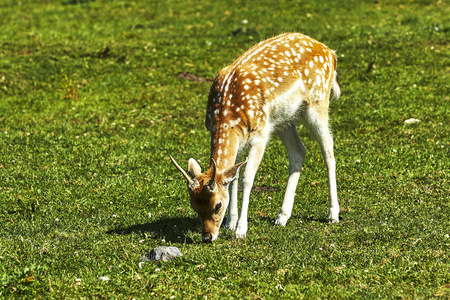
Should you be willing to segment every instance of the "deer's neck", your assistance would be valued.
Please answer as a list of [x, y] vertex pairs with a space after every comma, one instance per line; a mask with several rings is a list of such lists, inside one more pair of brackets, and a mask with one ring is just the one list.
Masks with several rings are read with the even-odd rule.
[[211, 152], [210, 156], [215, 160], [218, 170], [222, 171], [234, 165], [238, 154], [240, 141], [240, 134], [233, 128], [223, 128], [224, 126], [222, 124], [221, 128], [217, 128], [214, 132], [211, 132]]

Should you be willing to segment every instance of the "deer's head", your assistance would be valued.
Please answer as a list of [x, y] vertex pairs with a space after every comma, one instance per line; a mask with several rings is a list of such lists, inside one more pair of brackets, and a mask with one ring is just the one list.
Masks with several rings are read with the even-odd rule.
[[211, 163], [209, 169], [202, 174], [200, 165], [192, 158], [188, 162], [188, 172], [184, 171], [170, 155], [171, 160], [177, 168], [183, 175], [187, 181], [187, 186], [190, 197], [191, 207], [198, 213], [202, 227], [202, 240], [205, 242], [211, 242], [216, 240], [219, 234], [219, 229], [223, 220], [229, 201], [228, 185], [236, 178], [240, 168], [246, 161], [237, 164], [221, 172], [218, 171], [214, 159], [211, 159]]

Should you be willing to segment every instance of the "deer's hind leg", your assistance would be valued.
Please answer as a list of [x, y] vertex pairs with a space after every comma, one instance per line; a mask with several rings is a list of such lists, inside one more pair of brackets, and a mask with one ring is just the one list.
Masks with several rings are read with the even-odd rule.
[[333, 139], [328, 124], [328, 109], [318, 109], [310, 108], [307, 112], [307, 122], [306, 124], [313, 135], [319, 144], [327, 168], [329, 192], [329, 212], [328, 216], [329, 222], [334, 223], [339, 222], [339, 211], [340, 211], [337, 194], [336, 173], [336, 165], [333, 148]]
[[295, 193], [303, 163], [306, 155], [306, 150], [297, 132], [295, 124], [293, 122], [287, 127], [278, 132], [279, 137], [285, 146], [288, 154], [289, 162], [289, 175], [284, 198], [281, 209], [275, 222], [275, 225], [285, 226], [286, 223], [291, 216], [294, 200]]

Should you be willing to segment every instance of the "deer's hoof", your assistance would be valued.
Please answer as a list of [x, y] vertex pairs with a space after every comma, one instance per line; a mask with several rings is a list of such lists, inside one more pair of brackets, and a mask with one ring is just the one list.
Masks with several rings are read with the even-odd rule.
[[235, 231], [236, 229], [237, 224], [237, 220], [235, 221], [231, 221], [226, 223], [225, 226], [226, 229], [229, 230]]
[[279, 214], [275, 222], [275, 225], [278, 226], [285, 226], [289, 218], [289, 217], [285, 215]]
[[247, 228], [243, 226], [238, 226], [237, 230], [236, 228], [235, 237], [238, 239], [244, 239], [246, 236]]

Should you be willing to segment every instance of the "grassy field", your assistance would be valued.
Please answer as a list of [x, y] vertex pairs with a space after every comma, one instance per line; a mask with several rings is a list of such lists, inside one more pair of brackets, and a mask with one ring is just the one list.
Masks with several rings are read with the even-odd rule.
[[[450, 298], [450, 192], [449, 185], [450, 7], [446, 1], [238, 1], [127, 1], [101, 0], [21, 1], [3, 0], [0, 9], [0, 298], [92, 298], [259, 299]], [[308, 153], [297, 190], [293, 214], [286, 227], [273, 227], [281, 203], [288, 173], [288, 159], [280, 140], [272, 139], [255, 181], [257, 188], [251, 195], [248, 238], [239, 241], [223, 228], [216, 244], [201, 244], [200, 223], [189, 204], [185, 181], [167, 157], [171, 153], [184, 168], [189, 158], [194, 156], [204, 168], [209, 162], [209, 135], [203, 125], [209, 84], [183, 80], [176, 74], [186, 72], [209, 79], [259, 40], [290, 31], [304, 32], [337, 50], [342, 98], [331, 103], [331, 126], [334, 134], [338, 184], [342, 219], [339, 224], [327, 225], [327, 177], [319, 147], [303, 128], [299, 128]], [[139, 264], [141, 255], [160, 244], [179, 247], [184, 257], [171, 262]], [[404, 122], [412, 117], [421, 121], [412, 125]]]

